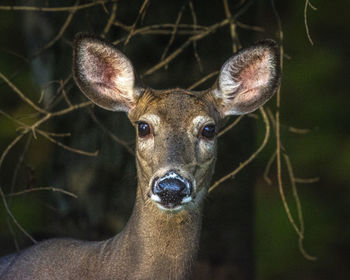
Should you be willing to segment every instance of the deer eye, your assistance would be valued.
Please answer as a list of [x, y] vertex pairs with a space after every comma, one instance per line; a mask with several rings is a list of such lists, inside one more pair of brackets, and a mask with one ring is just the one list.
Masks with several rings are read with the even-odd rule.
[[201, 136], [210, 140], [214, 138], [216, 134], [215, 127], [215, 125], [213, 124], [208, 124], [203, 127], [201, 132]]
[[138, 123], [137, 121], [138, 129], [138, 136], [142, 138], [147, 136], [147, 135], [151, 134], [151, 129], [149, 124], [145, 122], [139, 121]]

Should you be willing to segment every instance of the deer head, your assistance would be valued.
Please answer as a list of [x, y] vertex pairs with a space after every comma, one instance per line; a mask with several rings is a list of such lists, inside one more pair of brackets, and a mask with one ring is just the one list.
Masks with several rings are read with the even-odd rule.
[[279, 54], [276, 43], [270, 40], [262, 41], [237, 53], [226, 61], [222, 67], [217, 81], [211, 89], [198, 92], [181, 89], [157, 90], [139, 86], [136, 82], [134, 69], [127, 57], [108, 43], [89, 35], [80, 35], [76, 37], [73, 67], [75, 80], [84, 94], [97, 105], [108, 110], [126, 112], [137, 132], [136, 157], [139, 185], [146, 200], [162, 212], [177, 212], [185, 210], [189, 211], [199, 205], [207, 191], [215, 164], [217, 140], [216, 136], [224, 118], [230, 115], [246, 114], [255, 110], [266, 102], [274, 93], [279, 84], [280, 75]]

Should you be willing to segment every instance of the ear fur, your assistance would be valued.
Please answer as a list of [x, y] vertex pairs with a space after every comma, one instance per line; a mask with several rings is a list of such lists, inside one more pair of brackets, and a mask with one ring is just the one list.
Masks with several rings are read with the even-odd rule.
[[73, 59], [73, 75], [76, 82], [83, 93], [92, 101], [99, 106], [106, 109], [116, 111], [124, 111], [128, 112], [135, 104], [140, 92], [135, 86], [135, 75], [133, 67], [129, 59], [112, 45], [94, 36], [88, 34], [80, 33], [75, 37]]
[[219, 105], [219, 111], [223, 116], [232, 115], [246, 114], [255, 110], [261, 106], [270, 99], [278, 87], [280, 82], [280, 63], [279, 50], [277, 44], [272, 39], [259, 42], [252, 46], [240, 51], [225, 62], [221, 69], [216, 87], [212, 92]]

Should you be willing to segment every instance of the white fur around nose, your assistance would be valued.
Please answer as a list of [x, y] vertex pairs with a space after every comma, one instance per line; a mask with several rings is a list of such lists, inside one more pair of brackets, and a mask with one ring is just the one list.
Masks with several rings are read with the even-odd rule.
[[[174, 208], [167, 208], [158, 203], [162, 202], [161, 201], [160, 197], [157, 195], [152, 193], [150, 197], [154, 202], [157, 202], [157, 205], [159, 209], [166, 210], [177, 211], [182, 209], [182, 205], [189, 203], [190, 202], [193, 200], [191, 196], [187, 196], [182, 199], [181, 204], [181, 205], [177, 206]], [[191, 187], [189, 182], [185, 180], [175, 172], [170, 172], [156, 180], [155, 184], [158, 184], [163, 181], [167, 179], [175, 179], [179, 180], [185, 184], [187, 189], [190, 189]]]

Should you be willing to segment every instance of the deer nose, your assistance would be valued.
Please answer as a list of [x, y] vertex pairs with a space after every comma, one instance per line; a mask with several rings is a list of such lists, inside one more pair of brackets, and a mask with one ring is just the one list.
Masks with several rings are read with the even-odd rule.
[[166, 173], [163, 177], [157, 178], [153, 181], [152, 190], [154, 196], [156, 197], [152, 200], [156, 201], [166, 208], [170, 209], [185, 203], [191, 201], [192, 188], [192, 184], [188, 179], [184, 178], [174, 171], [169, 171], [171, 172]]

